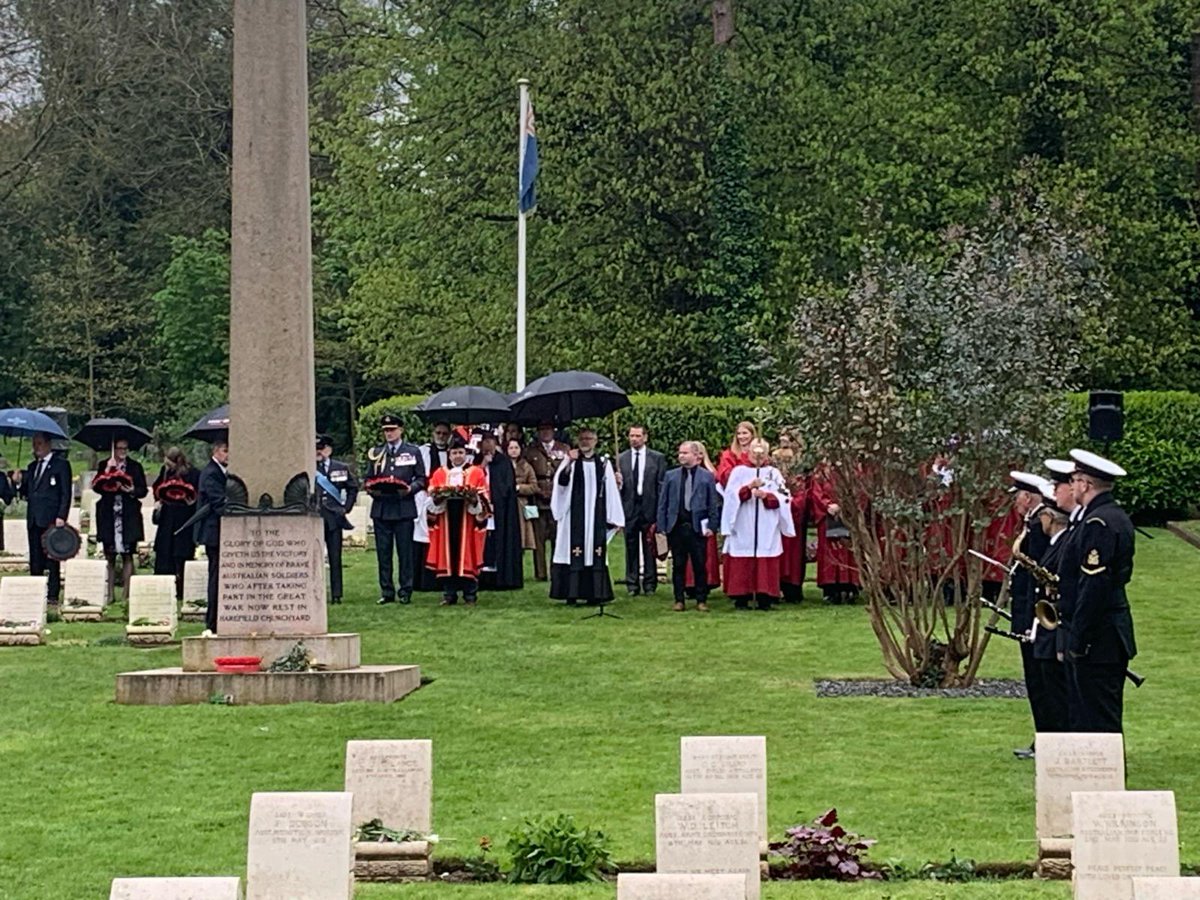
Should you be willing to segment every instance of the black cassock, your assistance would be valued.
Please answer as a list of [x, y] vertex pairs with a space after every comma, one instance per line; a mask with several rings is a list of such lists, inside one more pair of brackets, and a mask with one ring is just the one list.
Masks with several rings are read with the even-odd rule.
[[514, 466], [507, 456], [496, 455], [489, 464], [488, 475], [495, 528], [487, 533], [484, 551], [484, 567], [496, 570], [481, 572], [481, 586], [495, 590], [517, 589], [523, 587], [523, 553], [521, 541], [520, 507], [516, 491]]

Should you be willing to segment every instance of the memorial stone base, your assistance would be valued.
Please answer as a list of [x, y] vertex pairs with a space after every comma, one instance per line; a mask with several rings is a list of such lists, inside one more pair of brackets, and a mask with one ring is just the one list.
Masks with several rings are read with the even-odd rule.
[[407, 842], [355, 842], [355, 860], [354, 875], [356, 881], [406, 883], [432, 880], [433, 872], [431, 857], [431, 844], [426, 841]]
[[[353, 701], [396, 702], [420, 686], [420, 669], [414, 665], [361, 665], [359, 634], [326, 634], [323, 527], [320, 516], [290, 515], [248, 515], [223, 518], [217, 637], [187, 638], [183, 643], [182, 666], [117, 675], [116, 702], [133, 705], [180, 705], [220, 701], [238, 705], [259, 705], [304, 702], [333, 703]], [[299, 643], [303, 642], [314, 668], [307, 671], [232, 673], [216, 672], [216, 657], [259, 657], [264, 670]]]

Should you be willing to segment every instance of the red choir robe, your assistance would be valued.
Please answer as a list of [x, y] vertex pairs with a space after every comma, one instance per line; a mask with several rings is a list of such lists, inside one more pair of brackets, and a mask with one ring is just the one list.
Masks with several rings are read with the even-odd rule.
[[854, 556], [849, 539], [831, 539], [827, 537], [829, 517], [828, 509], [831, 504], [838, 503], [834, 487], [832, 473], [827, 466], [819, 466], [810, 477], [808, 485], [808, 521], [817, 523], [817, 584], [821, 587], [840, 584], [857, 586], [861, 585], [857, 562]]
[[795, 533], [793, 537], [783, 537], [783, 555], [781, 561], [781, 584], [799, 586], [803, 584], [806, 568], [806, 540], [808, 493], [808, 475], [799, 475], [791, 479], [789, 486], [791, 491], [790, 510]]
[[[989, 505], [994, 516], [984, 530], [982, 537], [982, 552], [1007, 566], [1011, 560], [1013, 547], [1017, 535], [1023, 527], [1023, 518], [1012, 505], [1006, 511], [1007, 495], [1002, 493], [994, 497]], [[990, 564], [984, 564], [983, 580], [1002, 582], [1005, 577], [1005, 572]]]
[[[483, 553], [486, 534], [488, 495], [486, 477], [480, 467], [472, 467], [459, 469], [444, 467], [435, 471], [428, 483], [429, 503], [428, 507], [429, 545], [426, 566], [438, 577], [463, 577], [476, 580], [483, 563]], [[464, 500], [449, 499], [439, 503], [436, 499], [437, 488], [460, 486], [473, 488], [480, 494], [482, 514], [475, 514], [468, 510]]]
[[[721, 532], [725, 536], [723, 569], [725, 594], [730, 597], [758, 596], [776, 598], [780, 596], [780, 558], [782, 554], [782, 538], [794, 535], [788, 495], [783, 476], [772, 466], [739, 466], [731, 473], [726, 490], [722, 513]], [[750, 483], [757, 477], [764, 482], [761, 488], [766, 494], [761, 498], [753, 498]]]
[[719, 486], [723, 488], [727, 485], [729, 477], [735, 467], [742, 465], [751, 466], [748, 452], [736, 452], [731, 449], [726, 449], [721, 452], [717, 466], [716, 479]]

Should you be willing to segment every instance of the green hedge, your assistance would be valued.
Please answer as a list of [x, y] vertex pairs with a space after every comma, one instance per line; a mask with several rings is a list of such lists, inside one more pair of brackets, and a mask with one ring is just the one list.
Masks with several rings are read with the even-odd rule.
[[[1088, 441], [1087, 394], [1072, 394], [1060, 456], [1073, 446], [1090, 448], [1109, 456], [1132, 473], [1118, 484], [1117, 497], [1138, 521], [1151, 522], [1187, 516], [1200, 499], [1200, 395], [1186, 392], [1128, 392], [1124, 394], [1125, 438], [1106, 448]], [[776, 437], [772, 401], [651, 394], [631, 394], [632, 407], [616, 414], [616, 427], [622, 438], [629, 425], [640, 421], [649, 428], [652, 446], [669, 454], [684, 439], [704, 440], [714, 460], [728, 443], [738, 420], [749, 419], [763, 427], [769, 440]], [[362, 407], [359, 418], [359, 454], [378, 439], [378, 417], [387, 410], [404, 418], [408, 437], [419, 442], [428, 440], [429, 429], [410, 410], [423, 396], [396, 396]], [[604, 447], [612, 449], [613, 419], [590, 422], [599, 430]], [[1027, 461], [1036, 472], [1041, 460]]]

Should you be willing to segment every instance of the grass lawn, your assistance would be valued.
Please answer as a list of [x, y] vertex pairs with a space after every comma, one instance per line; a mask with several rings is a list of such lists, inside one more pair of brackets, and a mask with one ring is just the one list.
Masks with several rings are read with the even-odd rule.
[[[121, 623], [52, 625], [47, 647], [0, 649], [0, 763], [7, 783], [0, 793], [0, 898], [104, 898], [114, 875], [244, 874], [248, 809], [253, 791], [341, 790], [345, 740], [352, 738], [431, 738], [434, 743], [434, 823], [441, 856], [470, 856], [484, 834], [500, 845], [522, 817], [564, 811], [607, 832], [618, 861], [653, 860], [654, 793], [678, 790], [679, 736], [687, 734], [764, 734], [768, 736], [770, 826], [774, 833], [836, 805], [846, 826], [878, 841], [871, 858], [919, 863], [956, 854], [983, 862], [1033, 859], [1033, 764], [1014, 760], [1010, 751], [1031, 737], [1027, 705], [1011, 700], [816, 699], [810, 684], [815, 676], [880, 676], [879, 653], [862, 609], [806, 604], [772, 613], [735, 614], [721, 598], [710, 615], [669, 613], [669, 592], [616, 603], [623, 620], [580, 621], [582, 613], [551, 605], [541, 584], [513, 594], [484, 594], [479, 609], [438, 608], [430, 594], [410, 606], [376, 607], [373, 555], [348, 554], [347, 604], [330, 609], [330, 628], [362, 632], [364, 662], [419, 663], [432, 682], [397, 705], [123, 708], [112, 703], [116, 672], [179, 664], [179, 648], [148, 650], [89, 645], [93, 638], [121, 633]], [[1131, 591], [1142, 654], [1134, 665], [1149, 681], [1125, 697], [1129, 788], [1173, 789], [1178, 799], [1182, 859], [1200, 862], [1200, 767], [1196, 755], [1198, 671], [1194, 599], [1200, 580], [1200, 552], [1158, 529], [1153, 540], [1138, 538], [1137, 573]], [[764, 898], [1068, 898], [1069, 885], [1020, 882], [966, 884], [764, 885]], [[361, 886], [363, 898], [420, 897], [473, 900], [613, 897], [613, 887]], [[993, 642], [983, 674], [1016, 677], [1019, 667], [1015, 644]]]

